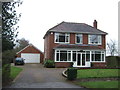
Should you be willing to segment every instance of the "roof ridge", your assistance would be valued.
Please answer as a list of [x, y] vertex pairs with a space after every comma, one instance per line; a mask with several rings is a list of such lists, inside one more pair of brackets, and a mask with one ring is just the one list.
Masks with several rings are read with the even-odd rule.
[[85, 24], [87, 23], [83, 23], [73, 22], [65, 22], [64, 20], [64, 23], [76, 24]]

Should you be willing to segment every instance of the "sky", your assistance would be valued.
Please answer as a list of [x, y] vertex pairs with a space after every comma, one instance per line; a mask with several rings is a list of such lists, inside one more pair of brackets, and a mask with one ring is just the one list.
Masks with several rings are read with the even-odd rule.
[[118, 1], [120, 0], [23, 0], [23, 4], [18, 8], [17, 7], [17, 12], [23, 13], [18, 24], [19, 26], [19, 30], [18, 28], [19, 33], [17, 38], [19, 39], [22, 38], [29, 40], [29, 42], [36, 46], [36, 47], [42, 51], [44, 51], [44, 41], [43, 37], [47, 31], [48, 30], [54, 26], [62, 22], [63, 21], [68, 22], [85, 23], [89, 25], [93, 26], [93, 21], [96, 19], [98, 23], [98, 29], [99, 29], [108, 33], [108, 34], [106, 37], [107, 42], [111, 41], [109, 40], [111, 39], [116, 41], [117, 43], [118, 41]]

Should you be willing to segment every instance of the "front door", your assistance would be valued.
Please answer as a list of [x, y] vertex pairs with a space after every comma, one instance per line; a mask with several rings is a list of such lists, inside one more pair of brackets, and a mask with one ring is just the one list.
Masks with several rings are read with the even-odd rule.
[[77, 56], [77, 66], [85, 66], [86, 62], [85, 53], [78, 53]]

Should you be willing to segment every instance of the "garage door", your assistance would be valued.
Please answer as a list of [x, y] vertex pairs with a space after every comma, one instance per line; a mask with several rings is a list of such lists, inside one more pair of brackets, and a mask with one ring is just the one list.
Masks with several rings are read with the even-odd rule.
[[21, 57], [25, 59], [25, 63], [40, 63], [40, 54], [27, 53], [21, 53]]

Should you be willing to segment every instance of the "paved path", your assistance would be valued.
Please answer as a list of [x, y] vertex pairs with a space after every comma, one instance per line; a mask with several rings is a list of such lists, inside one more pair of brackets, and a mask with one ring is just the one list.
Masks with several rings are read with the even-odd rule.
[[14, 81], [12, 85], [8, 87], [11, 88], [82, 88], [66, 80], [66, 78], [62, 76], [62, 71], [66, 68], [42, 68], [44, 67], [40, 64], [26, 64], [25, 66], [24, 64], [23, 70], [19, 75]]

